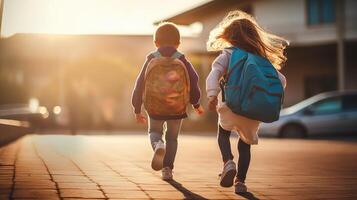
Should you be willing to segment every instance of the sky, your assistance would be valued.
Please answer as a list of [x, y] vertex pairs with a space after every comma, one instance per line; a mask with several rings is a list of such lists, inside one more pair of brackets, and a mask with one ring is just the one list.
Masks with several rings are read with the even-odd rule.
[[[153, 22], [172, 16], [202, 4], [210, 0], [5, 0], [3, 14], [1, 35], [7, 37], [17, 33], [43, 33], [66, 34], [151, 34], [154, 29]], [[183, 28], [185, 32], [198, 32], [201, 27], [197, 24], [192, 26]]]

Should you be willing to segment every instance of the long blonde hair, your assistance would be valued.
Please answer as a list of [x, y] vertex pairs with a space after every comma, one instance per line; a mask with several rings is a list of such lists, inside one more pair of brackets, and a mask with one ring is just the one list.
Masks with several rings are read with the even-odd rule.
[[284, 53], [284, 49], [290, 43], [283, 38], [267, 32], [260, 27], [254, 18], [251, 15], [239, 10], [229, 12], [227, 16], [210, 32], [209, 40], [207, 42], [207, 51], [219, 51], [224, 49], [228, 47], [235, 46], [244, 50], [251, 53], [261, 56], [269, 60], [273, 64], [276, 69], [280, 69], [287, 59]]

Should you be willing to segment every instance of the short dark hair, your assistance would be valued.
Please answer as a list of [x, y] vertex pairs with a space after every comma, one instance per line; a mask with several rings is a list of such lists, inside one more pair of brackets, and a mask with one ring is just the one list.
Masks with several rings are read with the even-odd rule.
[[168, 22], [164, 22], [160, 23], [154, 35], [154, 40], [158, 45], [162, 46], [166, 46], [179, 45], [180, 43], [180, 35], [179, 31], [177, 27], [174, 23]]

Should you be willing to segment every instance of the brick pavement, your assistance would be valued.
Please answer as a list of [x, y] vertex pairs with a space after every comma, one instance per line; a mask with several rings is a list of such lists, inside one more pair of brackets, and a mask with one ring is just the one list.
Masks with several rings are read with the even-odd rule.
[[[152, 154], [146, 135], [134, 135], [106, 136], [70, 136], [50, 135], [46, 136], [30, 135], [0, 149], [0, 199], [357, 199], [357, 153], [356, 142], [301, 140], [262, 139], [259, 145], [252, 148], [252, 162], [247, 181], [250, 193], [240, 196], [233, 193], [233, 188], [219, 188], [217, 175], [221, 166], [218, 148], [214, 137], [181, 136], [179, 140], [179, 147], [174, 173], [175, 180], [169, 183], [161, 180], [159, 172], [155, 172], [150, 169], [150, 159]], [[236, 142], [231, 145], [236, 146]]]

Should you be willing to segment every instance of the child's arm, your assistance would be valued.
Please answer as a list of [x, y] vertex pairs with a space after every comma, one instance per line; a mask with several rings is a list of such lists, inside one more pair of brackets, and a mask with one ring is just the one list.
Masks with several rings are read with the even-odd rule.
[[205, 112], [204, 111], [202, 107], [199, 102], [201, 96], [201, 92], [200, 90], [198, 80], [199, 82], [199, 78], [197, 73], [190, 62], [186, 59], [184, 55], [180, 57], [180, 59], [185, 65], [187, 69], [189, 75], [190, 81], [190, 102], [195, 110], [197, 114], [201, 115]]
[[137, 122], [140, 123], [146, 123], [146, 119], [144, 115], [141, 113], [142, 99], [143, 92], [144, 88], [144, 81], [145, 73], [147, 66], [149, 62], [152, 58], [151, 54], [148, 56], [147, 56], [146, 60], [136, 80], [136, 81], [132, 95], [132, 104], [136, 118]]
[[229, 64], [229, 58], [230, 54], [231, 53], [226, 50], [224, 50], [214, 61], [212, 64], [212, 68], [206, 80], [206, 88], [208, 100], [208, 105], [210, 110], [214, 111], [215, 110], [218, 103], [217, 97], [220, 91], [219, 80], [221, 79], [225, 72]]
[[207, 95], [208, 97], [212, 96], [216, 96], [218, 95], [220, 91], [219, 80], [221, 79], [225, 72], [228, 66], [229, 62], [229, 55], [227, 51], [223, 51], [213, 62], [211, 71], [208, 76], [206, 80], [206, 87]]

